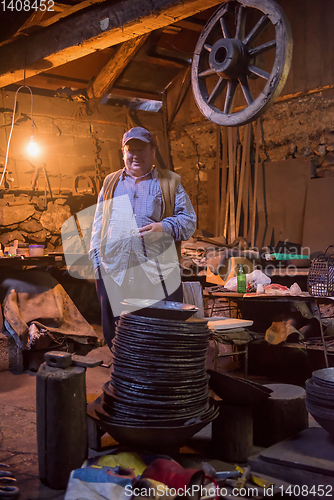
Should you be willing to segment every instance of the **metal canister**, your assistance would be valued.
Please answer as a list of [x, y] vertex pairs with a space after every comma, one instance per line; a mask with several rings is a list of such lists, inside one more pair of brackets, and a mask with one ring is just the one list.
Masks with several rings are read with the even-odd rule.
[[37, 374], [37, 383], [36, 387], [37, 393], [36, 401], [39, 474], [40, 480], [48, 486], [54, 489], [65, 489], [72, 470], [80, 467], [87, 456], [87, 431], [86, 406], [85, 368], [77, 366], [70, 366], [63, 368], [56, 366], [49, 366], [45, 361], [40, 367]]

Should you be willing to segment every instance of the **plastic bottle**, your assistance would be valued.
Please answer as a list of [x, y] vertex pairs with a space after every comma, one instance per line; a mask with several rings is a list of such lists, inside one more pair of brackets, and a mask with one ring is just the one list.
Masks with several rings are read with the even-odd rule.
[[247, 286], [246, 279], [246, 273], [244, 270], [243, 264], [240, 264], [239, 269], [237, 275], [237, 292], [240, 293], [246, 293]]

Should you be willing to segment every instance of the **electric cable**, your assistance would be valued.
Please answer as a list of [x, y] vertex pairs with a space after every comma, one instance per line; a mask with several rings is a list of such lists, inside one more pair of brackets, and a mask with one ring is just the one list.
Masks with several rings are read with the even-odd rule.
[[7, 167], [8, 160], [9, 154], [9, 150], [12, 136], [14, 125], [15, 114], [17, 101], [17, 97], [18, 93], [22, 88], [26, 88], [30, 91], [31, 97], [31, 110], [30, 114], [31, 118], [32, 136], [33, 134], [33, 120], [32, 116], [33, 104], [33, 95], [32, 91], [30, 87], [25, 85], [22, 85], [16, 90], [14, 100], [14, 104], [10, 131], [8, 139], [6, 152], [5, 161], [3, 172], [0, 181], [0, 186], [1, 186], [4, 178]]

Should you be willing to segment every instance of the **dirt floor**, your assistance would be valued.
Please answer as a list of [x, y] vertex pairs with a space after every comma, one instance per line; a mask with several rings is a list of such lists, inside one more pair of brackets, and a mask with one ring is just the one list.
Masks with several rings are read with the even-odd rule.
[[[45, 500], [49, 499], [56, 500], [62, 500], [64, 491], [53, 490], [40, 483], [38, 472], [38, 462], [36, 432], [36, 372], [26, 372], [17, 374], [8, 372], [0, 372], [0, 392], [1, 396], [0, 407], [0, 462], [10, 465], [11, 469], [15, 476], [21, 493], [20, 500]], [[102, 386], [109, 378], [110, 369], [99, 367], [86, 369], [86, 382], [88, 398], [92, 400], [100, 395]], [[102, 359], [106, 364], [110, 358], [109, 349], [105, 346], [94, 351], [89, 355]]]
[[[0, 463], [8, 464], [17, 480], [17, 485], [20, 490], [20, 500], [64, 500], [64, 490], [54, 490], [42, 484], [39, 479], [36, 428], [36, 372], [29, 371], [22, 373], [12, 373], [8, 371], [0, 373]], [[91, 401], [95, 399], [101, 394], [103, 384], [110, 378], [110, 368], [97, 367], [87, 369], [86, 376], [87, 400]], [[197, 462], [202, 459], [202, 455], [196, 455], [192, 453], [205, 453], [211, 439], [211, 427], [207, 426], [193, 441], [193, 446], [197, 449], [183, 448], [184, 453], [183, 457], [185, 466], [192, 467]], [[90, 352], [88, 356], [103, 360], [106, 365], [110, 362], [110, 352], [107, 345]], [[106, 436], [102, 439], [104, 445], [114, 445], [112, 438]], [[213, 462], [216, 467], [231, 468], [231, 467], [217, 460]], [[90, 454], [95, 455], [91, 450]]]
[[[36, 428], [36, 372], [27, 371], [17, 374], [8, 372], [0, 372], [0, 463], [8, 464], [17, 480], [17, 485], [20, 490], [20, 500], [64, 500], [64, 490], [54, 490], [42, 484], [39, 479]], [[235, 465], [225, 463], [217, 458], [212, 452], [211, 429], [211, 423], [191, 439], [185, 447], [181, 448], [177, 460], [185, 467], [201, 467], [203, 460], [209, 463], [217, 470], [232, 470]], [[87, 368], [86, 379], [87, 401], [93, 401], [101, 394], [103, 384], [110, 378], [110, 368], [103, 367]], [[103, 360], [104, 364], [108, 365], [110, 361], [110, 351], [106, 345], [90, 352], [88, 356]], [[113, 439], [106, 435], [103, 440], [104, 444], [115, 445]], [[90, 451], [90, 456], [95, 456], [95, 452]], [[254, 448], [253, 453], [260, 451]]]

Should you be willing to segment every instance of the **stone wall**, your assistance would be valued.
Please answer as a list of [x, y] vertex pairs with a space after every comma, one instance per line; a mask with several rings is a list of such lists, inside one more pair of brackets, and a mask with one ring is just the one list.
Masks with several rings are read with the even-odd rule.
[[[291, 26], [293, 42], [292, 62], [288, 77], [280, 97], [261, 117], [262, 132], [260, 142], [260, 151], [261, 159], [270, 161], [304, 157], [311, 161], [310, 178], [320, 177], [333, 174], [334, 154], [334, 92], [334, 68], [330, 61], [334, 52], [334, 42], [331, 23], [334, 12], [334, 2], [330, 0], [276, 0], [286, 14]], [[220, 189], [216, 165], [217, 159], [216, 125], [207, 120], [198, 110], [193, 97], [189, 73], [179, 76], [167, 90], [167, 120], [170, 130], [171, 148], [175, 170], [182, 174], [183, 181], [197, 211], [199, 228], [215, 233], [214, 219], [217, 214], [217, 202]], [[253, 164], [255, 155], [253, 136], [250, 157]], [[235, 106], [244, 105], [244, 101], [239, 103], [237, 94]], [[243, 129], [238, 131], [242, 142]], [[267, 71], [273, 70], [269, 63]]]
[[171, 144], [171, 152], [175, 171], [181, 175], [183, 184], [191, 200], [197, 214], [197, 227], [213, 233], [214, 223], [210, 218], [210, 213], [213, 208], [211, 204], [215, 178], [214, 174], [216, 158], [216, 125], [208, 121], [203, 121], [194, 124], [184, 125], [183, 130], [175, 128], [171, 130], [170, 136]]
[[[310, 178], [329, 176], [334, 176], [334, 90], [329, 90], [301, 97], [274, 103], [261, 118], [260, 156], [262, 161], [274, 161], [295, 158], [309, 158], [312, 166], [310, 170]], [[198, 228], [214, 234], [216, 229], [214, 223], [216, 196], [216, 152], [217, 148], [216, 135], [217, 126], [213, 123], [196, 113], [196, 120], [190, 123], [185, 120], [185, 111], [173, 125], [170, 133], [172, 157], [175, 170], [182, 175], [182, 179], [186, 189], [191, 198], [198, 215]], [[251, 152], [251, 163], [255, 162], [255, 145], [253, 128]], [[192, 109], [196, 106], [191, 95], [185, 101]], [[243, 126], [239, 131], [239, 135], [242, 140]]]
[[329, 167], [334, 166], [333, 150], [334, 146], [334, 90], [330, 90], [283, 102], [278, 102], [268, 109], [261, 119], [262, 125], [262, 134], [260, 150], [262, 159], [281, 160], [291, 157], [310, 157], [315, 169], [311, 176], [322, 177], [333, 172]]
[[44, 244], [47, 251], [57, 251], [61, 250], [61, 241], [60, 232], [62, 224], [71, 216], [71, 210], [65, 198], [56, 198], [54, 202], [48, 202], [44, 207], [44, 201], [41, 197], [22, 194], [16, 196], [13, 194], [4, 194], [2, 199], [0, 199], [0, 223], [1, 227], [0, 242], [4, 247], [10, 246], [14, 240], [18, 240], [19, 243]]

